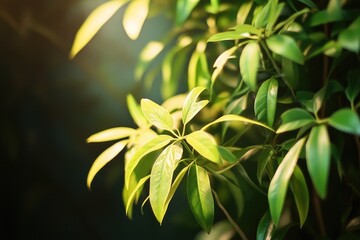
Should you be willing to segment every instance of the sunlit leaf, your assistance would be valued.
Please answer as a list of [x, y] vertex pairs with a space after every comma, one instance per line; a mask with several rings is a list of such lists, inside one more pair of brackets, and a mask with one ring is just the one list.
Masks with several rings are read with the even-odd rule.
[[208, 42], [218, 42], [232, 40], [246, 39], [247, 38], [247, 34], [240, 33], [235, 31], [228, 31], [226, 32], [221, 32], [216, 34], [212, 36], [208, 39]]
[[306, 220], [309, 208], [309, 194], [305, 178], [300, 168], [297, 166], [294, 171], [290, 184], [290, 189], [292, 190], [297, 208], [300, 219], [300, 227], [302, 227]]
[[277, 134], [298, 129], [306, 125], [315, 121], [315, 119], [310, 113], [303, 109], [299, 108], [294, 108], [285, 112], [281, 115], [282, 123], [276, 132]]
[[338, 39], [338, 43], [344, 48], [348, 50], [353, 52], [358, 53], [360, 52], [360, 33], [359, 35], [360, 29], [360, 17], [357, 17], [355, 21], [347, 28], [340, 32]]
[[179, 25], [183, 23], [190, 15], [192, 11], [198, 3], [201, 0], [183, 0], [181, 1], [177, 1], [176, 4], [176, 24]]
[[147, 175], [139, 180], [139, 181], [130, 194], [129, 199], [128, 197], [127, 202], [125, 208], [126, 215], [129, 215], [132, 204], [133, 203], [135, 198], [138, 191], [146, 182], [150, 177], [152, 175]]
[[197, 87], [190, 91], [185, 100], [184, 104], [182, 108], [182, 121], [185, 126], [200, 110], [206, 106], [209, 101], [208, 100], [204, 100], [197, 102], [196, 100], [199, 96], [205, 89], [204, 87]]
[[70, 53], [70, 58], [74, 58], [78, 53], [81, 49], [83, 49], [94, 36], [100, 29], [115, 13], [119, 8], [130, 0], [115, 0], [113, 1], [108, 1], [102, 4], [95, 9], [86, 19], [77, 32]]
[[134, 133], [135, 133], [136, 130], [132, 128], [124, 127], [114, 127], [116, 128], [111, 128], [94, 134], [90, 136], [87, 140], [88, 143], [95, 142], [103, 142], [115, 140], [128, 137]]
[[244, 48], [240, 57], [240, 73], [241, 71], [242, 78], [245, 83], [250, 89], [254, 91], [256, 88], [257, 79], [257, 75], [260, 57], [260, 48], [257, 42], [249, 42]]
[[272, 1], [266, 1], [268, 2], [264, 5], [259, 7], [257, 12], [254, 12], [254, 19], [253, 23], [255, 27], [260, 28], [265, 28], [268, 22], [270, 17], [270, 13], [272, 2], [278, 3], [278, 0], [274, 0]]
[[276, 227], [273, 222], [271, 218], [271, 216], [269, 212], [266, 212], [262, 218], [261, 219], [258, 225], [257, 230], [256, 236], [256, 240], [268, 240], [272, 239], [272, 236], [275, 231]]
[[276, 111], [277, 98], [278, 88], [278, 83], [276, 79], [275, 78], [271, 78], [262, 83], [262, 84], [259, 89], [256, 96], [254, 106], [255, 114], [260, 121], [263, 121], [267, 123], [267, 125], [271, 126], [273, 125]]
[[221, 163], [221, 159], [220, 156], [215, 139], [212, 135], [203, 131], [195, 131], [186, 136], [186, 141], [201, 155], [207, 159], [216, 163]]
[[137, 39], [142, 28], [146, 18], [148, 14], [149, 8], [150, 0], [135, 0], [131, 1], [126, 10], [124, 14], [123, 20], [123, 24], [125, 32], [126, 32], [130, 39], [134, 40]]
[[165, 212], [165, 206], [171, 186], [173, 175], [176, 165], [177, 161], [181, 159], [183, 151], [181, 144], [171, 144], [163, 150], [156, 160], [152, 168], [150, 182], [150, 187], [149, 191], [150, 197], [150, 202], [153, 212], [155, 216], [161, 225]]
[[171, 136], [167, 135], [158, 135], [157, 137], [153, 138], [143, 145], [136, 151], [134, 155], [129, 161], [126, 165], [125, 170], [125, 184], [127, 188], [129, 185], [130, 177], [135, 168], [143, 157], [146, 155], [163, 147], [170, 143], [170, 142], [173, 138]]
[[266, 42], [271, 51], [279, 55], [287, 58], [299, 64], [303, 64], [304, 62], [304, 56], [301, 51], [299, 47], [293, 38], [289, 36], [282, 34], [276, 34], [278, 35], [273, 35], [266, 40]]
[[87, 178], [87, 185], [90, 190], [91, 187], [91, 183], [93, 179], [100, 169], [104, 167], [104, 166], [121, 152], [127, 144], [129, 140], [124, 140], [114, 144], [101, 153], [96, 159], [92, 165], [89, 171]]
[[187, 194], [190, 207], [197, 221], [202, 228], [209, 233], [210, 232], [214, 217], [214, 202], [211, 188], [210, 181], [207, 171], [201, 167], [193, 163], [188, 172], [187, 183]]
[[344, 108], [337, 111], [330, 116], [329, 121], [329, 125], [330, 125], [340, 131], [352, 134], [359, 135], [360, 135], [360, 120], [358, 114], [350, 109]]
[[285, 4], [286, 3], [282, 3], [284, 2], [278, 4], [278, 0], [274, 0], [272, 1], [268, 1], [271, 2], [269, 18], [269, 20], [266, 26], [266, 30], [270, 31], [274, 29], [273, 28], [279, 17], [283, 11]]
[[268, 198], [270, 210], [271, 215], [275, 225], [278, 225], [281, 215], [284, 203], [289, 182], [294, 170], [301, 151], [306, 139], [307, 138], [303, 138], [297, 141], [297, 142], [287, 153], [277, 169], [270, 183], [268, 193]]
[[275, 131], [273, 129], [261, 123], [254, 120], [249, 119], [241, 116], [230, 114], [226, 115], [224, 115], [214, 121], [209, 123], [202, 128], [203, 131], [213, 125], [222, 122], [233, 122], [231, 121], [238, 122], [242, 122], [246, 124], [252, 124], [260, 126], [265, 128], [271, 131]]
[[235, 46], [229, 49], [228, 49], [219, 55], [215, 62], [213, 66], [215, 69], [213, 73], [211, 78], [211, 82], [214, 83], [217, 78], [222, 71], [225, 65], [228, 60], [234, 53], [238, 48], [238, 46]]
[[156, 58], [163, 49], [164, 48], [164, 44], [160, 42], [152, 41], [150, 41], [142, 50], [138, 59], [138, 61], [135, 68], [135, 76], [136, 80], [142, 79], [141, 78], [146, 70], [149, 66], [152, 61]]
[[148, 125], [149, 124], [142, 111], [140, 105], [139, 105], [131, 94], [128, 94], [127, 97], [127, 103], [128, 109], [134, 121], [137, 125], [138, 127], [142, 128], [146, 128]]
[[144, 115], [149, 122], [158, 128], [172, 132], [173, 132], [174, 122], [174, 121], [171, 115], [166, 109], [152, 101], [148, 99], [142, 99], [141, 102], [141, 108]]
[[211, 77], [208, 66], [207, 58], [205, 53], [206, 43], [202, 41], [200, 41], [197, 45], [196, 49], [191, 56], [188, 66], [188, 89], [190, 90], [198, 86], [209, 88], [210, 86]]
[[243, 2], [239, 9], [238, 13], [237, 14], [237, 24], [239, 25], [243, 25], [245, 22], [251, 10], [253, 3], [253, 1], [248, 0], [244, 2]]

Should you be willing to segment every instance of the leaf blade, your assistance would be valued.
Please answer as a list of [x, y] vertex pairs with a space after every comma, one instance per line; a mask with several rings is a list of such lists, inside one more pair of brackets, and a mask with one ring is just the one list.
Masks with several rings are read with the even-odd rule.
[[86, 141], [89, 143], [98, 142], [103, 142], [115, 140], [123, 138], [128, 137], [134, 133], [136, 132], [136, 130], [132, 128], [124, 127], [114, 127], [116, 128], [112, 128], [104, 130], [94, 134], [89, 137], [88, 137]]
[[209, 101], [205, 100], [204, 101], [196, 102], [196, 100], [199, 96], [206, 88], [204, 87], [197, 87], [190, 91], [190, 92], [187, 96], [184, 102], [182, 109], [182, 120], [184, 125], [186, 125], [200, 110], [206, 106]]
[[352, 111], [353, 110], [346, 108], [344, 108], [337, 111], [330, 116], [329, 121], [329, 125], [335, 128], [340, 131], [356, 135], [360, 135], [360, 122], [359, 117], [356, 112]]
[[147, 16], [149, 11], [149, 8], [150, 0], [134, 0], [136, 1], [131, 1], [126, 10], [124, 14], [123, 21], [123, 23], [124, 29], [130, 39], [135, 40], [137, 39], [139, 35]]
[[260, 57], [260, 48], [257, 42], [249, 42], [244, 48], [240, 57], [240, 70], [243, 80], [248, 87], [252, 90], [254, 91], [256, 89], [257, 75]]
[[255, 102], [254, 106], [255, 114], [258, 118], [260, 121], [264, 121], [268, 124], [266, 125], [272, 126], [274, 121], [276, 110], [277, 97], [278, 87], [278, 83], [276, 79], [275, 78], [271, 78], [271, 79], [266, 80], [260, 87], [256, 95]]
[[282, 34], [278, 34], [272, 36], [267, 39], [266, 38], [266, 42], [271, 51], [275, 53], [299, 64], [303, 64], [305, 59], [304, 60], [304, 56], [299, 47], [293, 38], [289, 36]]
[[221, 163], [221, 160], [219, 152], [217, 146], [216, 142], [213, 136], [203, 131], [195, 131], [186, 136], [186, 141], [201, 155], [207, 159], [213, 162], [217, 163]]
[[152, 124], [160, 129], [165, 130], [172, 132], [173, 132], [174, 122], [174, 121], [171, 115], [166, 109], [152, 101], [148, 99], [142, 99], [141, 102], [141, 108], [144, 115], [147, 120]]

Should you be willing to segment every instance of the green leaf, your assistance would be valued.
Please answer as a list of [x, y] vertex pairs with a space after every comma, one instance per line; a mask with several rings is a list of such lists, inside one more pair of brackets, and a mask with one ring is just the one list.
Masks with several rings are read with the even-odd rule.
[[78, 53], [82, 49], [83, 49], [94, 36], [100, 29], [115, 13], [119, 8], [130, 0], [115, 0], [113, 1], [108, 1], [102, 4], [95, 9], [86, 19], [77, 32], [70, 53], [70, 58], [74, 58]]
[[237, 160], [236, 156], [227, 148], [222, 146], [218, 146], [218, 151], [222, 160], [226, 160], [224, 161], [231, 163], [235, 163]]
[[275, 231], [276, 227], [272, 221], [270, 213], [267, 211], [261, 219], [257, 228], [256, 239], [257, 240], [265, 240], [272, 239], [273, 234]]
[[268, 163], [272, 157], [273, 153], [273, 152], [268, 149], [263, 149], [258, 159], [257, 176], [258, 181], [260, 185], [261, 185], [264, 172]]
[[207, 171], [201, 167], [193, 163], [188, 172], [187, 183], [187, 194], [190, 207], [197, 221], [202, 228], [209, 233], [211, 229], [213, 223], [214, 213], [214, 202], [211, 188], [210, 181]]
[[129, 140], [124, 140], [114, 144], [101, 153], [96, 159], [92, 165], [89, 171], [87, 178], [87, 186], [90, 190], [91, 186], [91, 183], [93, 179], [100, 169], [102, 168], [117, 155], [122, 151], [127, 144]]
[[262, 84], [259, 89], [256, 96], [254, 106], [255, 114], [260, 121], [263, 121], [267, 123], [267, 125], [271, 126], [273, 125], [276, 111], [277, 96], [278, 90], [278, 83], [276, 79], [275, 78], [271, 78], [262, 83]]
[[155, 216], [159, 222], [161, 224], [166, 211], [165, 207], [167, 198], [170, 192], [173, 175], [177, 162], [181, 159], [183, 151], [182, 145], [178, 144], [171, 144], [163, 150], [156, 160], [152, 168], [150, 182], [150, 187], [149, 192], [150, 198], [150, 202], [153, 212]]
[[166, 109], [152, 101], [148, 99], [142, 99], [141, 102], [141, 108], [144, 115], [149, 122], [158, 128], [172, 132], [173, 132], [174, 122], [174, 121], [171, 115]]
[[292, 190], [297, 208], [300, 219], [300, 227], [302, 227], [306, 220], [309, 208], [309, 194], [305, 178], [301, 170], [298, 166], [296, 166], [290, 183], [290, 189]]
[[246, 33], [240, 33], [236, 31], [225, 31], [227, 32], [223, 32], [217, 33], [211, 36], [207, 41], [208, 42], [213, 42], [230, 41], [242, 39], [247, 39], [248, 37]]
[[209, 123], [203, 127], [202, 128], [201, 130], [203, 131], [213, 125], [222, 122], [229, 122], [233, 121], [238, 122], [242, 122], [246, 124], [252, 124], [260, 126], [274, 132], [274, 131], [272, 128], [265, 125], [261, 123], [254, 120], [249, 119], [241, 116], [230, 114], [226, 115], [224, 115], [214, 121]]
[[350, 109], [344, 108], [337, 111], [330, 116], [329, 121], [329, 125], [335, 128], [340, 131], [356, 135], [360, 135], [360, 122], [359, 117], [356, 112], [355, 112]]
[[148, 154], [161, 148], [167, 145], [173, 139], [171, 136], [167, 135], [159, 135], [151, 139], [137, 150], [134, 154], [133, 156], [126, 165], [125, 168], [125, 185], [128, 189], [131, 174], [132, 174], [135, 168], [143, 157]]
[[150, 41], [142, 50], [138, 59], [138, 61], [135, 68], [135, 76], [136, 80], [140, 80], [143, 75], [149, 66], [152, 62], [160, 53], [164, 48], [164, 44], [160, 42], [154, 41]]
[[217, 163], [221, 163], [221, 160], [219, 152], [217, 146], [215, 138], [211, 135], [210, 134], [203, 131], [195, 131], [186, 136], [186, 141], [201, 155], [207, 159], [213, 162]]
[[211, 81], [213, 85], [216, 79], [222, 71], [229, 58], [231, 58], [231, 57], [238, 48], [238, 46], [235, 46], [229, 49], [228, 49], [220, 54], [215, 61], [213, 65], [213, 66], [215, 69], [211, 77]]
[[354, 102], [357, 96], [359, 95], [360, 91], [360, 69], [353, 69], [355, 70], [350, 70], [347, 75], [347, 79], [348, 85], [345, 90], [346, 95], [349, 101]]
[[177, 1], [176, 4], [176, 23], [178, 26], [185, 22], [185, 21], [190, 15], [192, 11], [199, 2], [201, 0], [183, 0], [181, 1]]
[[116, 128], [111, 128], [94, 134], [89, 137], [88, 137], [86, 141], [89, 143], [94, 142], [102, 142], [111, 141], [119, 139], [128, 137], [135, 133], [136, 131], [135, 129], [126, 127], [114, 127]]
[[272, 1], [267, 1], [267, 2], [264, 6], [260, 6], [258, 9], [258, 12], [254, 12], [254, 26], [258, 28], [265, 28], [269, 20], [270, 16], [271, 7], [273, 4], [279, 2], [276, 0], [270, 0]]
[[123, 24], [125, 32], [126, 32], [130, 39], [135, 40], [137, 39], [142, 28], [149, 11], [149, 8], [150, 0], [134, 0], [129, 3], [129, 4], [124, 14], [123, 20]]
[[188, 66], [188, 89], [192, 89], [198, 86], [206, 87], [206, 88], [210, 87], [210, 82], [211, 76], [208, 68], [208, 64], [205, 52], [206, 44], [205, 42], [201, 41], [197, 43], [197, 45], [196, 49], [191, 56]]
[[271, 215], [275, 225], [278, 225], [281, 215], [284, 203], [289, 182], [294, 170], [301, 151], [306, 139], [307, 138], [303, 138], [298, 140], [296, 144], [291, 148], [282, 161], [276, 171], [270, 183], [268, 193], [268, 198], [270, 210]]
[[282, 123], [276, 132], [277, 134], [298, 129], [304, 126], [313, 122], [315, 122], [315, 119], [310, 113], [303, 109], [299, 108], [294, 108], [285, 112], [281, 115]]
[[128, 198], [127, 201], [125, 208], [126, 215], [129, 215], [131, 210], [132, 205], [139, 190], [146, 182], [150, 177], [151, 176], [150, 174], [140, 179], [139, 181], [133, 189]]
[[245, 23], [248, 16], [251, 10], [253, 3], [253, 1], [248, 0], [244, 2], [243, 2], [239, 9], [238, 13], [237, 14], [237, 22], [238, 26], [243, 25]]
[[344, 48], [348, 50], [353, 52], [358, 53], [360, 52], [360, 36], [359, 31], [360, 33], [360, 17], [357, 17], [353, 23], [347, 28], [341, 31], [338, 38], [338, 43]]
[[292, 88], [290, 89], [296, 89], [299, 83], [299, 75], [300, 77], [299, 65], [296, 63], [286, 58], [282, 58], [282, 69], [286, 83], [288, 83], [286, 84]]
[[196, 101], [196, 100], [199, 96], [205, 89], [204, 87], [197, 87], [190, 91], [190, 92], [187, 96], [184, 103], [182, 110], [182, 121], [185, 126], [202, 108], [203, 108], [207, 105], [209, 101], [208, 100], [204, 100], [197, 102]]
[[304, 56], [301, 51], [294, 39], [292, 37], [282, 34], [276, 34], [278, 35], [273, 35], [266, 40], [266, 42], [271, 51], [275, 53], [299, 64], [303, 64], [304, 62]]
[[257, 75], [260, 57], [260, 48], [257, 42], [249, 42], [244, 48], [241, 54], [240, 59], [240, 70], [242, 77], [242, 78], [245, 83], [250, 89], [254, 91], [256, 88], [257, 79]]
[[130, 114], [137, 126], [141, 128], [145, 128], [148, 127], [149, 123], [145, 117], [142, 111], [140, 106], [136, 101], [134, 97], [130, 94], [128, 94], [127, 97], [127, 104]]

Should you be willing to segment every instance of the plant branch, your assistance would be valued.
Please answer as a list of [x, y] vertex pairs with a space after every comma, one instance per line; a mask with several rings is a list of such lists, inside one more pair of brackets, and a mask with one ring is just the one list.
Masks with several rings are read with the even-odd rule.
[[221, 203], [217, 194], [214, 190], [212, 190], [215, 200], [220, 209], [221, 209], [227, 218], [234, 228], [235, 230], [243, 240], [248, 240], [247, 236], [245, 234], [241, 228], [239, 227], [235, 221], [228, 212], [225, 208]]
[[319, 227], [320, 233], [323, 236], [327, 235], [326, 234], [325, 226], [323, 218], [321, 206], [320, 199], [313, 186], [312, 188], [313, 196], [312, 200], [314, 205], [315, 213], [317, 222]]

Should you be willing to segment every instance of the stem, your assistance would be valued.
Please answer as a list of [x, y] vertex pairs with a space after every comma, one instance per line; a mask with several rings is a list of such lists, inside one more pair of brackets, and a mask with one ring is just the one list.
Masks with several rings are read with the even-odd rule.
[[313, 186], [312, 190], [313, 194], [313, 201], [315, 212], [316, 218], [319, 228], [321, 235], [324, 236], [326, 235], [325, 225], [324, 222], [322, 212], [320, 199]]
[[237, 224], [235, 221], [228, 212], [225, 208], [221, 203], [217, 194], [214, 190], [212, 190], [215, 200], [220, 209], [221, 209], [229, 221], [233, 226], [235, 230], [243, 240], [248, 240], [247, 236], [245, 234], [241, 228]]

